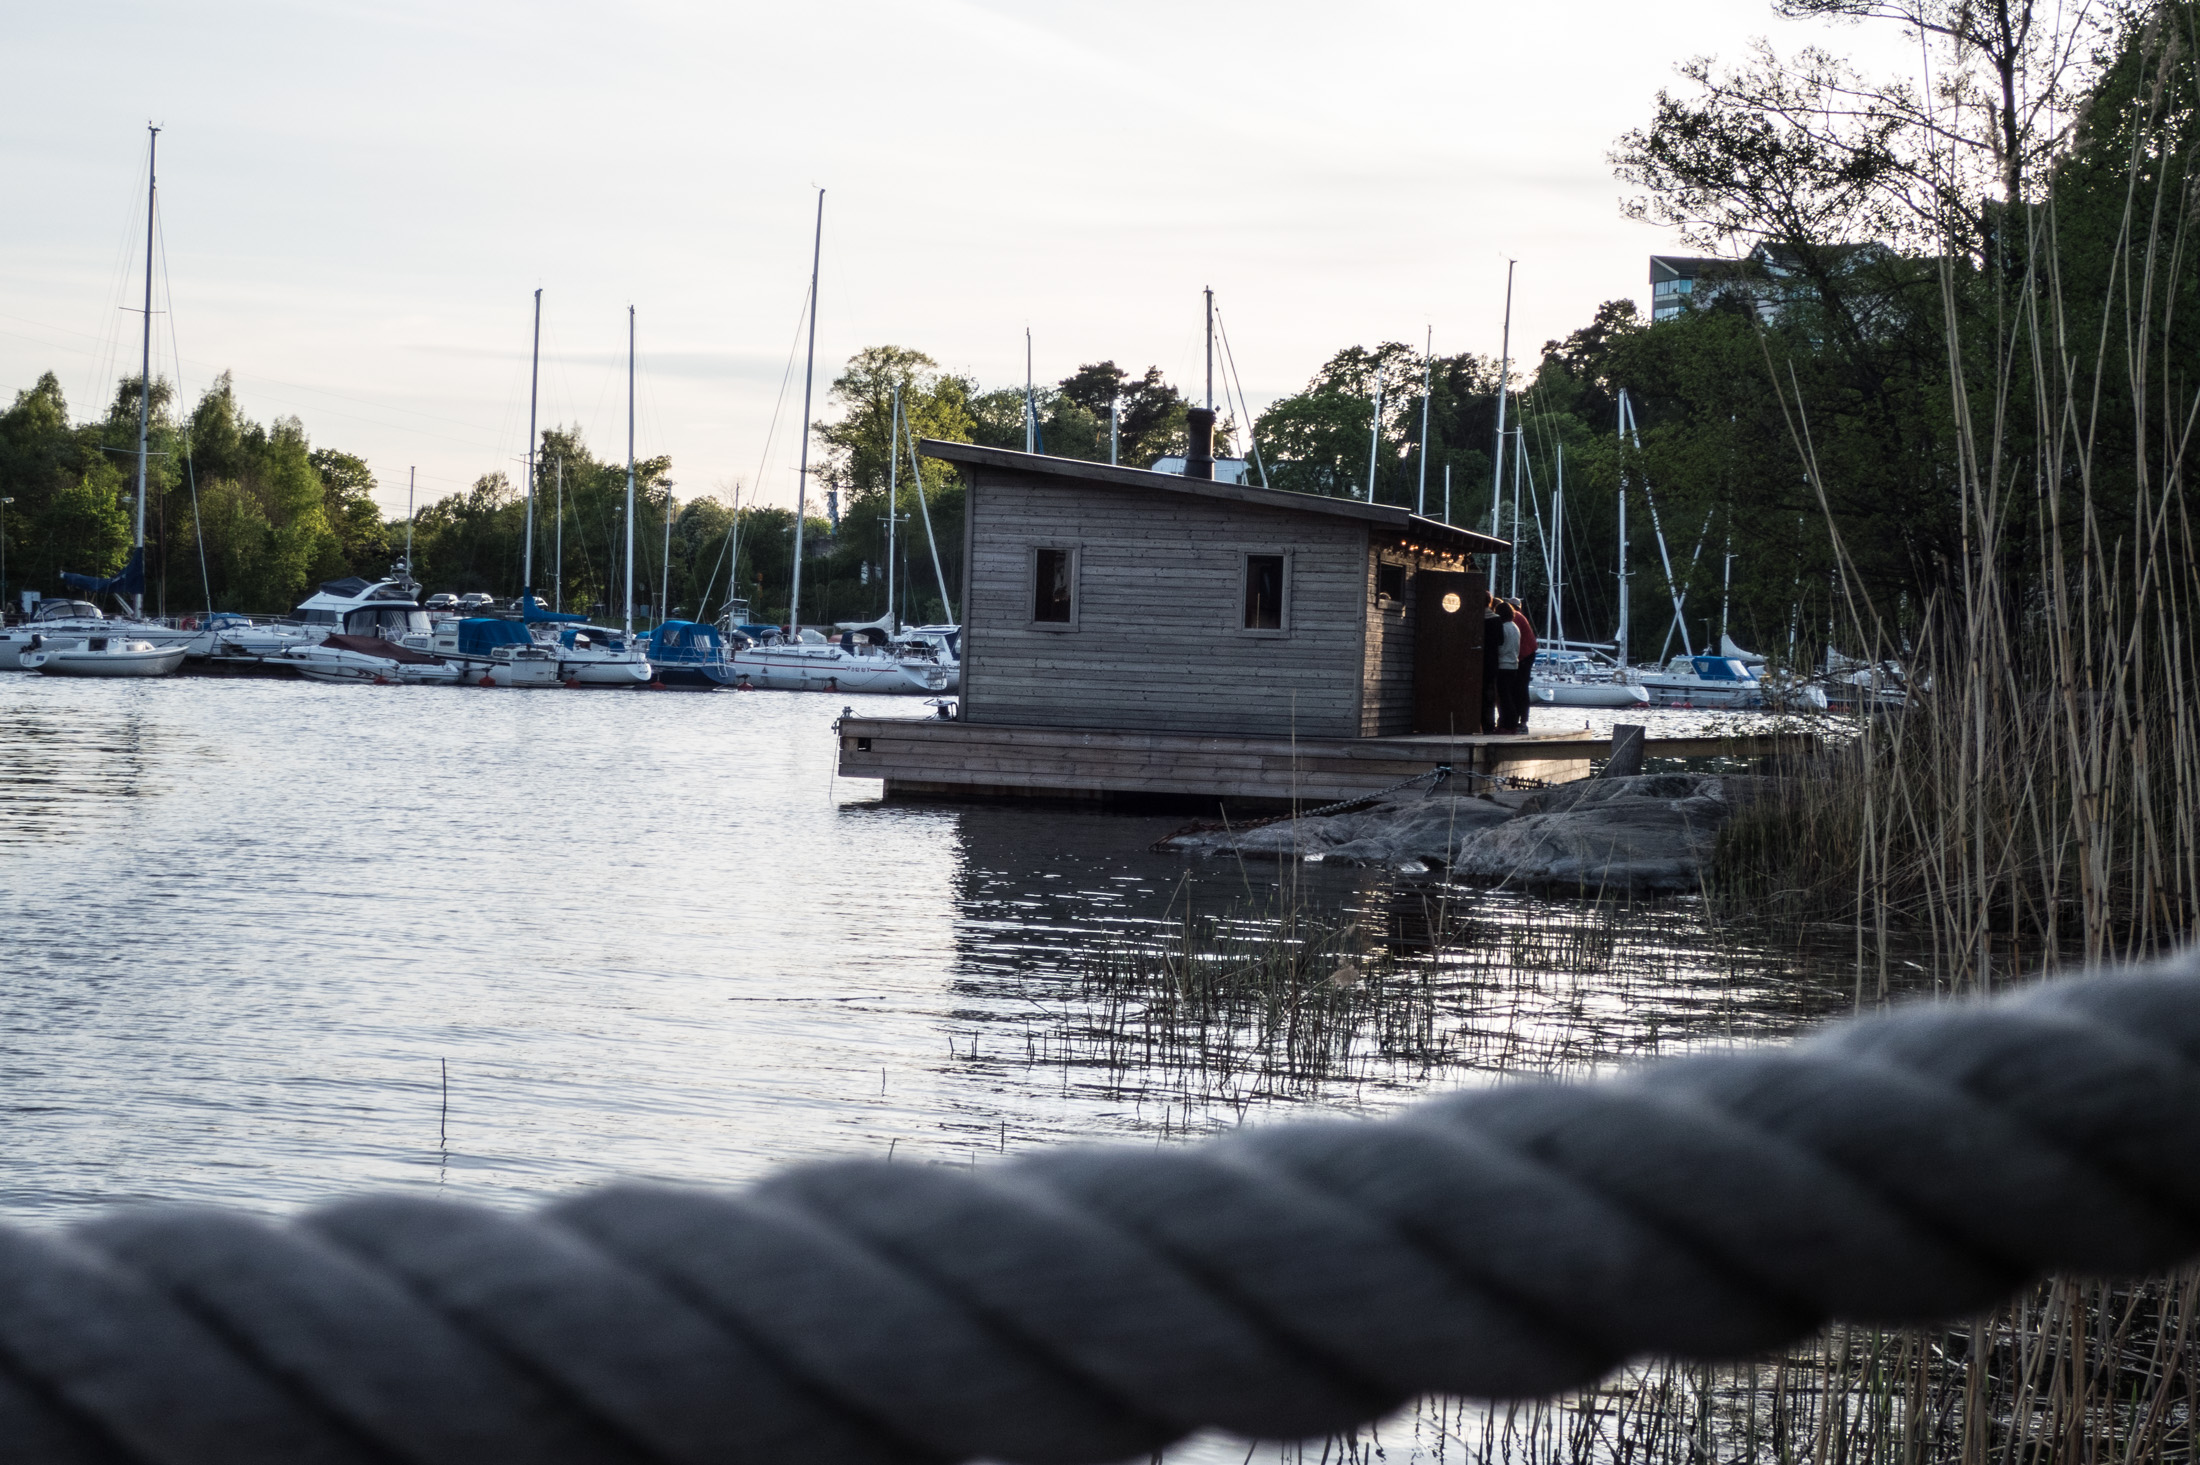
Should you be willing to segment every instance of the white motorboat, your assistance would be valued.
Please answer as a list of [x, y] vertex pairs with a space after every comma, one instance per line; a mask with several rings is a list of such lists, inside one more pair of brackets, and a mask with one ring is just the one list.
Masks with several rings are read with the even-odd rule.
[[232, 612], [217, 612], [203, 617], [186, 619], [182, 625], [193, 634], [189, 647], [190, 660], [233, 666], [275, 661], [293, 648], [316, 644], [330, 631], [327, 625], [305, 625], [293, 620], [249, 616]]
[[207, 630], [207, 659], [223, 661], [285, 660], [294, 648], [316, 644], [330, 635], [368, 636], [421, 649], [431, 632], [430, 617], [415, 599], [417, 588], [401, 561], [390, 576], [373, 582], [357, 576], [324, 583], [297, 608], [291, 620], [263, 621], [217, 614]]
[[172, 674], [181, 666], [187, 653], [183, 645], [161, 646], [147, 640], [116, 633], [78, 633], [42, 638], [39, 644], [21, 654], [21, 668], [51, 675], [82, 677], [152, 677]]
[[816, 630], [807, 630], [792, 644], [774, 637], [734, 650], [727, 660], [738, 684], [743, 681], [758, 690], [774, 690], [938, 696], [953, 688], [949, 669], [938, 664], [904, 660], [887, 646], [864, 643], [833, 643]]
[[375, 685], [452, 685], [460, 681], [461, 669], [424, 652], [377, 637], [336, 634], [308, 644], [291, 647], [278, 658], [268, 658], [289, 666], [305, 679], [326, 682], [351, 682]]
[[1649, 705], [1653, 698], [1648, 690], [1621, 675], [1617, 668], [1574, 650], [1538, 650], [1531, 669], [1529, 688], [1531, 701], [1537, 705], [1576, 708], [1629, 708]]
[[1636, 670], [1631, 675], [1638, 684], [1649, 691], [1654, 705], [1699, 708], [1753, 709], [1764, 706], [1763, 687], [1753, 670], [1737, 658], [1699, 654], [1674, 656], [1663, 670]]
[[47, 597], [36, 602], [27, 621], [0, 632], [0, 670], [31, 670], [20, 661], [23, 653], [57, 636], [102, 635], [142, 641], [163, 649], [187, 645], [192, 633], [159, 622], [132, 618], [109, 618], [90, 600]]
[[107, 619], [94, 603], [82, 600], [49, 597], [37, 601], [26, 622], [0, 631], [0, 670], [26, 670], [20, 659], [24, 652], [46, 639], [74, 632], [104, 632], [108, 625]]

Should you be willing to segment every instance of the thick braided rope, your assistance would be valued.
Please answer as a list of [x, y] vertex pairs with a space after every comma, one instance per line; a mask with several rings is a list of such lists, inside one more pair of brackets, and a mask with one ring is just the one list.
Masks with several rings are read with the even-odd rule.
[[152, 1209], [107, 1214], [58, 1234], [0, 1227], [0, 1460], [251, 1462], [961, 1461], [1091, 1462], [1129, 1458], [1207, 1425], [1267, 1438], [1318, 1435], [1375, 1418], [1420, 1393], [1525, 1397], [1586, 1383], [1635, 1355], [1743, 1356], [1800, 1338], [1834, 1318], [1889, 1325], [1961, 1316], [2051, 1268], [2131, 1276], [2200, 1254], [2200, 963], [2189, 958], [2139, 974], [2059, 983], [1993, 1002], [1937, 1005], [1834, 1025], [1796, 1046], [1659, 1062], [1612, 1083], [1520, 1083], [1432, 1101], [1383, 1122], [1283, 1124], [1180, 1150], [1063, 1148], [976, 1172], [856, 1161], [796, 1167], [738, 1194], [619, 1186], [521, 1215], [404, 1196], [347, 1202], [280, 1224], [212, 1210]]

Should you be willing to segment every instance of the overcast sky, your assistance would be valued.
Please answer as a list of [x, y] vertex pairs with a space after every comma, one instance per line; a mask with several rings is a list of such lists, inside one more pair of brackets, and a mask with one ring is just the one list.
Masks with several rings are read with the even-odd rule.
[[810, 0], [807, 4], [216, 4], [12, 9], [0, 117], [0, 387], [14, 392], [52, 368], [83, 418], [135, 369], [146, 121], [158, 122], [164, 255], [161, 366], [193, 399], [226, 368], [250, 416], [299, 415], [314, 441], [366, 456], [394, 513], [414, 464], [425, 503], [525, 453], [531, 292], [543, 288], [542, 422], [577, 424], [600, 457], [625, 456], [625, 307], [639, 312], [639, 455], [670, 454], [680, 497], [711, 492], [792, 503], [801, 362], [767, 452], [807, 282], [816, 186], [826, 187], [816, 417], [840, 363], [867, 344], [911, 345], [991, 386], [1022, 382], [1027, 325], [1042, 382], [1104, 357], [1199, 388], [1201, 287], [1213, 285], [1253, 407], [1301, 386], [1336, 348], [1433, 334], [1437, 351], [1498, 352], [1507, 256], [1519, 259], [1512, 334], [1516, 357], [1585, 322], [1601, 299], [1647, 296], [1646, 256], [1677, 241], [1624, 219], [1606, 154], [1688, 54], [1736, 55], [1758, 34], [1904, 62], [1899, 36], [1786, 24], [1761, 0], [1673, 4], [1221, 3]]

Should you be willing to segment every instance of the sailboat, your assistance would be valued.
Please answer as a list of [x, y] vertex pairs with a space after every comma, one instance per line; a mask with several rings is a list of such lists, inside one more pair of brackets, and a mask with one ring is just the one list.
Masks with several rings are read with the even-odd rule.
[[[566, 688], [611, 687], [641, 688], [651, 685], [652, 671], [648, 658], [634, 637], [587, 625], [587, 616], [544, 607], [532, 583], [537, 479], [540, 320], [543, 290], [534, 291], [530, 378], [530, 404], [522, 578], [523, 586], [519, 604], [521, 620], [531, 640], [556, 663], [555, 679]], [[562, 466], [561, 462], [560, 533], [562, 537]]]
[[[1565, 637], [1563, 619], [1564, 456], [1562, 443], [1557, 445], [1551, 528], [1548, 545], [1546, 626], [1551, 634], [1539, 645], [1530, 669], [1529, 696], [1532, 705], [1590, 709], [1625, 709], [1649, 705], [1650, 693], [1627, 678], [1622, 667], [1595, 654], [1609, 648], [1570, 642]], [[1523, 451], [1516, 439], [1516, 455]]]
[[[837, 645], [815, 629], [806, 631], [799, 625], [808, 457], [824, 197], [820, 188], [814, 241], [805, 382], [788, 633], [769, 632], [724, 656], [736, 686], [764, 690], [924, 694], [938, 694], [949, 689], [949, 672], [937, 664], [918, 668], [890, 654], [879, 654], [868, 636], [859, 648], [853, 627], [844, 630]], [[696, 627], [715, 634], [715, 627]]]
[[[34, 609], [32, 628], [20, 628], [7, 647], [18, 667], [85, 676], [129, 676], [166, 675], [179, 669], [194, 633], [143, 618], [146, 504], [148, 489], [151, 333], [157, 193], [157, 126], [149, 126], [147, 216], [133, 549], [121, 573], [106, 578], [63, 572], [63, 582], [92, 596], [92, 603], [64, 600], [64, 613], [48, 616]], [[128, 617], [118, 620], [107, 619], [97, 610], [96, 598], [108, 594], [128, 597]]]

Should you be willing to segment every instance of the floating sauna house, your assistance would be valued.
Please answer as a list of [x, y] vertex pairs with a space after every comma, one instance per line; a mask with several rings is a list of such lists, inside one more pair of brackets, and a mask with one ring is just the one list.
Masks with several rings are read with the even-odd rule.
[[1286, 800], [1354, 795], [1474, 752], [1486, 584], [1472, 557], [1506, 550], [1506, 542], [1379, 504], [1212, 481], [1196, 449], [1186, 476], [929, 440], [924, 454], [957, 465], [967, 485], [961, 700], [956, 720], [842, 719], [841, 773], [886, 780], [891, 792], [1043, 795], [1174, 794]]

